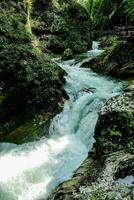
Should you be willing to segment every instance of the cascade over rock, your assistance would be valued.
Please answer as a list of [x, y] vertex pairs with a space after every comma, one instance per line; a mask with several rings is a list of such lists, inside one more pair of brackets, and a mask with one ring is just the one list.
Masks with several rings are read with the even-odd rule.
[[48, 138], [44, 137], [37, 141], [19, 145], [4, 143], [0, 143], [0, 164], [1, 168], [0, 173], [0, 199], [5, 200], [9, 199], [14, 200], [19, 198], [22, 200], [28, 200], [46, 199], [50, 194], [54, 188], [64, 181], [72, 177], [74, 170], [76, 170], [86, 158], [90, 149], [92, 148], [94, 141], [94, 131], [98, 116], [98, 112], [109, 97], [114, 96], [120, 92], [121, 87], [121, 83], [115, 80], [98, 75], [90, 70], [79, 68], [81, 64], [85, 59], [85, 57], [92, 57], [98, 54], [97, 49], [95, 49], [81, 55], [75, 59], [67, 61], [63, 61], [59, 59], [55, 59], [55, 61], [59, 66], [65, 70], [67, 74], [65, 78], [66, 80], [65, 89], [69, 97], [69, 100], [65, 102], [63, 111], [59, 114], [55, 116], [50, 126]]

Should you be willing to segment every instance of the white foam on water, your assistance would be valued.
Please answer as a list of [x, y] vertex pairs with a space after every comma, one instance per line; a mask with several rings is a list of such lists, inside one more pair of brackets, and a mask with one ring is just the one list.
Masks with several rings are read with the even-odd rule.
[[[33, 200], [46, 199], [55, 187], [60, 183], [72, 177], [73, 173], [81, 164], [87, 156], [89, 151], [92, 147], [94, 140], [93, 136], [96, 122], [98, 117], [98, 113], [104, 103], [112, 96], [117, 95], [121, 88], [121, 84], [113, 79], [98, 75], [90, 70], [82, 68], [79, 68], [82, 62], [76, 64], [75, 60], [65, 61], [57, 60], [56, 62], [67, 72], [65, 89], [69, 96], [69, 100], [65, 102], [63, 111], [54, 118], [51, 124], [49, 132], [50, 138], [43, 137], [40, 141], [32, 142], [20, 145], [4, 143], [0, 143], [0, 200]], [[101, 52], [97, 49], [95, 44], [94, 49], [87, 52], [87, 57], [91, 57]]]

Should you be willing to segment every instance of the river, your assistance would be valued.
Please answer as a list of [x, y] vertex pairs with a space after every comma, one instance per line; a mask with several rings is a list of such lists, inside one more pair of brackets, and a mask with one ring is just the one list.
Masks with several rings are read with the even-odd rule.
[[28, 143], [20, 145], [5, 143], [0, 143], [0, 200], [37, 200], [46, 199], [55, 187], [62, 182], [72, 177], [74, 172], [81, 164], [87, 156], [94, 142], [94, 131], [100, 109], [109, 98], [119, 93], [121, 89], [121, 83], [114, 79], [97, 74], [90, 70], [91, 69], [80, 68], [80, 66], [85, 60], [93, 57], [101, 53], [103, 51], [98, 49], [98, 43], [94, 42], [92, 50], [77, 56], [74, 60], [63, 61], [60, 59], [55, 59], [59, 66], [67, 72], [66, 78], [66, 83], [64, 87], [69, 97], [69, 100], [65, 102], [63, 111], [55, 117], [52, 121], [49, 132], [50, 138], [43, 137], [38, 141]]

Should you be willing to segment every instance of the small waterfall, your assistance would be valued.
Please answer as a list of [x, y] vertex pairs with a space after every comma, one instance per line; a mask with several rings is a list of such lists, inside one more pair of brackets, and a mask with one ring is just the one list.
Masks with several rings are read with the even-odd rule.
[[[94, 140], [93, 136], [96, 122], [98, 117], [98, 113], [101, 108], [108, 98], [115, 95], [119, 92], [122, 84], [113, 79], [98, 75], [89, 69], [80, 68], [81, 62], [76, 62], [76, 60], [62, 61], [58, 58], [56, 61], [60, 67], [66, 71], [68, 75], [65, 77], [66, 83], [64, 87], [69, 96], [69, 100], [65, 102], [63, 111], [54, 118], [51, 124], [49, 132], [51, 138], [47, 139], [44, 137], [40, 139], [40, 141], [31, 142], [26, 144], [19, 145], [3, 143], [0, 143], [0, 200], [37, 200], [46, 199], [53, 189], [62, 182], [72, 177], [73, 173], [81, 164], [87, 156], [89, 151], [92, 147]], [[103, 51], [98, 50], [98, 44], [94, 42], [93, 45], [93, 50], [86, 52], [86, 58], [93, 57]]]
[[93, 41], [92, 44], [92, 49], [94, 50], [98, 50], [100, 43], [95, 41]]

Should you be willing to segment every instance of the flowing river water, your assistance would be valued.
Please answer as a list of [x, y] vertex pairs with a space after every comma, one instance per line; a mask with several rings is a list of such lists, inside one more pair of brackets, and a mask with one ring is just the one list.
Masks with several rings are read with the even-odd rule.
[[69, 100], [65, 102], [63, 111], [54, 118], [51, 124], [49, 132], [50, 138], [43, 137], [38, 141], [28, 143], [20, 145], [5, 143], [0, 143], [0, 200], [37, 200], [46, 199], [55, 187], [60, 183], [72, 177], [73, 173], [81, 164], [87, 156], [93, 144], [94, 140], [93, 136], [96, 123], [98, 116], [98, 112], [107, 100], [109, 98], [120, 92], [121, 88], [121, 83], [118, 81], [109, 77], [102, 76], [95, 73], [89, 69], [80, 68], [80, 66], [84, 60], [91, 58], [101, 53], [102, 51], [98, 49], [98, 43], [94, 42], [93, 45], [93, 50], [89, 51], [86, 53], [82, 54], [75, 59], [67, 61], [62, 61], [59, 59], [55, 60], [67, 73], [66, 78], [66, 83], [64, 87], [69, 97]]

